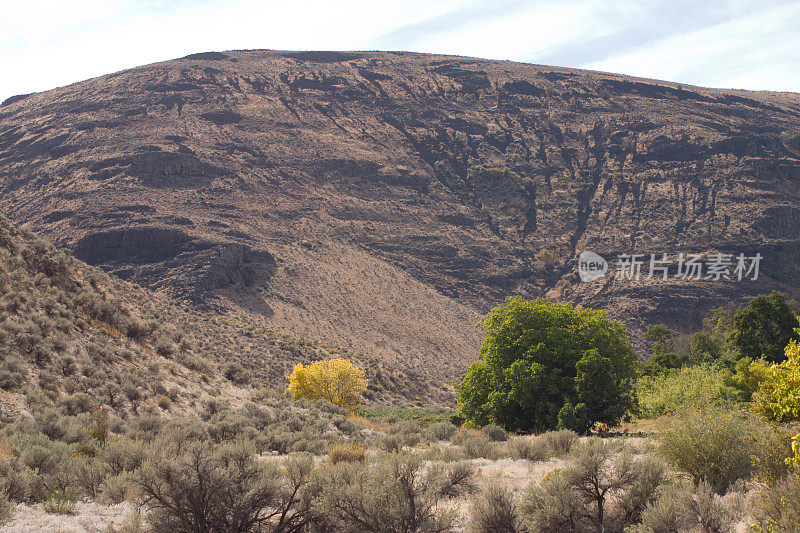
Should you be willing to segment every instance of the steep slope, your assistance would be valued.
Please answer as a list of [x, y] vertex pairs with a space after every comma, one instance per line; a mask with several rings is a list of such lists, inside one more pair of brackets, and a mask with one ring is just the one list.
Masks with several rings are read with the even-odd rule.
[[34, 236], [18, 230], [0, 216], [0, 422], [27, 415], [27, 404], [44, 394], [54, 400], [83, 392], [122, 416], [147, 410], [177, 414], [196, 411], [210, 398], [246, 399], [255, 389], [268, 388], [280, 392], [287, 386], [286, 378], [295, 363], [333, 357], [348, 357], [365, 369], [370, 385], [365, 397], [372, 401], [443, 404], [452, 401], [452, 390], [445, 384], [437, 384], [407, 366], [389, 367], [369, 357], [283, 335], [259, 325], [259, 317], [204, 312], [107, 275]]
[[[43, 93], [10, 99], [0, 108], [0, 204], [7, 214], [73, 250], [79, 258], [137, 283], [202, 303], [258, 313], [274, 327], [396, 361], [411, 361], [437, 376], [453, 377], [474, 356], [481, 336], [471, 325], [493, 304], [510, 294], [542, 295], [609, 308], [639, 333], [645, 322], [663, 321], [682, 330], [696, 326], [707, 308], [775, 287], [798, 294], [800, 244], [800, 99], [798, 95], [708, 89], [585, 71], [457, 57], [400, 53], [236, 51], [205, 53], [112, 74]], [[764, 255], [758, 282], [613, 280], [581, 285], [575, 270], [575, 257], [586, 248], [610, 258], [620, 253], [741, 252]]]

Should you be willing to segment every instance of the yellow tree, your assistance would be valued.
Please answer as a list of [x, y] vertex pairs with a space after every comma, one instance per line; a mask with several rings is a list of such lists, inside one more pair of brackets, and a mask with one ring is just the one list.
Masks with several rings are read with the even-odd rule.
[[309, 367], [298, 362], [289, 378], [289, 390], [294, 400], [303, 398], [313, 400], [325, 399], [350, 411], [355, 411], [362, 402], [362, 393], [366, 390], [367, 384], [363, 370], [356, 367], [347, 359], [341, 358], [313, 362]]

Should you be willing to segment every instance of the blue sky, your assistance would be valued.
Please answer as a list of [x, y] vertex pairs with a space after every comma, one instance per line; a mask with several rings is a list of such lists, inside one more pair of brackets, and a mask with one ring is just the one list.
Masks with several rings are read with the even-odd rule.
[[796, 0], [573, 0], [565, 1], [519, 0], [292, 1], [274, 0], [0, 0], [0, 66], [0, 100], [14, 94], [44, 90], [114, 71], [201, 51], [239, 49], [403, 50], [444, 53], [593, 69], [706, 86], [800, 92], [800, 3]]

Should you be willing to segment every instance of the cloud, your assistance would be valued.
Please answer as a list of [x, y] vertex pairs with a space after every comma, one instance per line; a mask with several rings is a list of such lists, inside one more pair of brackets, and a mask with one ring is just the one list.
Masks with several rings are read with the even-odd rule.
[[800, 54], [800, 42], [797, 38], [797, 28], [800, 24], [800, 4], [776, 3], [757, 12], [747, 13], [721, 23], [700, 28], [690, 32], [670, 36], [637, 48], [623, 50], [605, 59], [580, 65], [587, 68], [715, 87], [794, 91], [800, 90], [800, 76], [795, 61]]
[[405, 50], [418, 44], [433, 36], [462, 30], [476, 23], [485, 24], [493, 19], [507, 17], [524, 7], [530, 6], [531, 2], [523, 0], [481, 0], [462, 5], [457, 4], [447, 11], [417, 22], [404, 25], [378, 37], [373, 41], [377, 48], [384, 49]]
[[315, 0], [28, 0], [6, 3], [0, 25], [0, 62], [5, 70], [0, 80], [0, 99], [18, 93], [38, 91], [127, 68], [202, 51], [253, 48], [290, 49], [383, 49], [452, 54], [590, 68], [696, 84], [748, 88], [800, 89], [800, 72], [792, 62], [798, 55], [798, 7], [793, 0], [695, 2], [691, 0], [574, 0], [567, 2], [547, 2], [543, 0], [354, 0], [339, 2]]

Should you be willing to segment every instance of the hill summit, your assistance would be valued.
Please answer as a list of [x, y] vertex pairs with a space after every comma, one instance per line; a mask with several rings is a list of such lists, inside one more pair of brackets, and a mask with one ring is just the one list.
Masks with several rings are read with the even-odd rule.
[[[413, 360], [439, 376], [453, 376], [475, 357], [481, 336], [472, 325], [493, 305], [510, 295], [542, 296], [609, 309], [638, 335], [647, 323], [664, 322], [677, 329], [692, 329], [709, 308], [776, 288], [796, 295], [800, 274], [800, 97], [795, 94], [710, 89], [580, 70], [451, 56], [379, 52], [292, 52], [260, 50], [202, 53], [112, 74], [46, 92], [9, 98], [0, 106], [0, 206], [10, 218], [71, 249], [77, 257], [129, 281], [201, 304], [261, 315], [271, 327], [394, 360]], [[580, 281], [576, 260], [586, 249], [609, 260], [620, 255], [741, 254], [764, 256], [758, 280], [660, 277], [621, 279], [612, 272], [590, 283]]]

